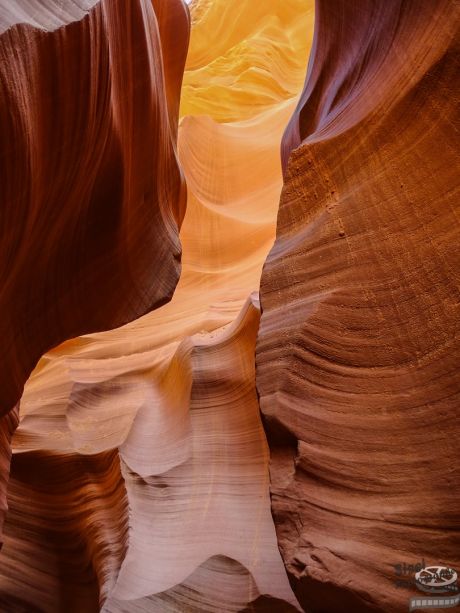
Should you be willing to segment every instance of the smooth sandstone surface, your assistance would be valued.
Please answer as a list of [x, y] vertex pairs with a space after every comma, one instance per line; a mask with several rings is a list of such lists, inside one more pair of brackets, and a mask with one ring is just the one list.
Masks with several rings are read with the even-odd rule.
[[0, 525], [6, 515], [0, 562], [0, 609], [10, 612], [198, 613], [215, 612], [403, 613], [417, 590], [397, 587], [395, 565], [422, 562], [460, 567], [459, 479], [458, 272], [458, 5], [447, 0], [316, 0], [313, 48], [312, 0], [191, 0], [190, 13], [182, 0], [0, 0], [0, 191], [6, 204], [0, 223], [1, 243], [3, 356], [0, 433]]
[[[5, 606], [32, 607], [44, 589], [48, 611], [56, 611], [78, 589], [88, 610], [169, 612], [234, 611], [299, 611], [282, 562], [270, 509], [268, 453], [255, 390], [254, 357], [259, 314], [257, 290], [264, 259], [273, 243], [282, 177], [279, 150], [281, 138], [302, 88], [313, 27], [312, 4], [271, 0], [264, 11], [254, 9], [253, 0], [212, 3], [200, 1], [191, 4], [192, 32], [181, 105], [189, 113], [180, 122], [178, 153], [188, 187], [187, 209], [180, 235], [183, 251], [181, 278], [171, 302], [122, 328], [72, 339], [44, 355], [26, 385], [21, 401], [20, 424], [13, 442], [13, 461], [4, 550], [0, 555], [0, 602]], [[203, 58], [202, 51], [208, 37], [226, 38], [228, 25], [220, 19], [224, 10], [229, 23], [240, 22], [241, 10], [246, 15], [244, 32], [232, 34], [224, 50], [252, 63], [254, 44], [264, 50], [257, 69], [239, 81], [244, 64], [218, 61], [224, 51], [219, 47]], [[24, 518], [27, 496], [41, 488], [28, 478], [27, 464], [42, 462], [42, 456], [55, 467], [46, 503], [39, 498]], [[64, 468], [81, 461], [87, 476], [80, 497], [85, 520], [71, 511]], [[215, 90], [230, 69], [240, 94], [224, 103], [222, 113], [216, 111]], [[175, 41], [175, 27], [165, 21], [160, 38]], [[77, 533], [78, 547], [73, 559], [67, 556], [67, 547]], [[28, 577], [30, 586], [18, 591], [18, 573]], [[32, 552], [49, 541], [50, 557]], [[53, 514], [50, 534], [49, 508], [56, 500], [61, 506]], [[272, 60], [276, 55], [280, 64], [276, 79], [272, 74]], [[111, 498], [103, 496], [107, 487], [117, 502], [111, 515]], [[109, 520], [91, 515], [98, 510], [110, 514]], [[91, 535], [84, 535], [85, 521], [95, 529]], [[197, 95], [201, 109], [192, 110]], [[56, 558], [64, 571], [56, 572]], [[26, 552], [16, 559], [15, 551]]]
[[[0, 1], [0, 195], [3, 204], [0, 226], [1, 319], [0, 332], [2, 338], [0, 414], [7, 412], [18, 402], [24, 384], [42, 354], [59, 343], [80, 334], [117, 327], [169, 301], [179, 278], [181, 249], [178, 234], [185, 207], [185, 186], [177, 158], [176, 146], [179, 96], [188, 40], [189, 14], [181, 0], [86, 1], [58, 0]], [[180, 36], [173, 44], [170, 30], [175, 27]]]
[[233, 122], [252, 117], [277, 104], [283, 99], [291, 99], [297, 96], [304, 80], [307, 57], [311, 42], [313, 1], [292, 0], [260, 2], [211, 0], [194, 0], [192, 7], [194, 17], [192, 46], [187, 59], [187, 68], [184, 78], [181, 99], [181, 115], [207, 115], [219, 122]]
[[110, 451], [90, 456], [73, 453], [51, 453], [47, 451], [38, 451], [13, 455], [8, 495], [9, 508], [3, 536], [4, 542], [0, 557], [0, 609], [9, 612], [48, 612], [95, 613], [100, 610], [100, 605], [115, 584], [119, 568], [127, 549], [129, 509], [117, 451]]
[[[254, 350], [259, 318], [258, 301], [255, 297], [246, 304], [237, 320], [225, 331], [211, 339], [206, 336], [193, 337], [182, 342], [161, 381], [162, 396], [168, 399], [156, 409], [140, 411], [127, 439], [120, 449], [130, 511], [130, 537], [128, 550], [121, 567], [116, 586], [103, 611], [118, 611], [130, 606], [127, 602], [149, 597], [151, 610], [164, 611], [171, 599], [170, 589], [177, 593], [177, 600], [171, 610], [184, 611], [180, 594], [198, 573], [204, 574], [200, 598], [196, 598], [193, 611], [240, 611], [263, 594], [281, 600], [295, 611], [295, 601], [281, 561], [270, 509], [268, 481], [268, 448], [260, 419], [254, 381]], [[169, 424], [160, 423], [159, 419], [179, 422], [181, 436]], [[211, 561], [217, 557], [221, 563], [215, 568]], [[161, 448], [156, 444], [161, 432]]]
[[81, 20], [99, 0], [16, 0], [12, 2], [9, 0], [0, 0], [0, 34], [14, 26], [20, 24], [26, 24], [45, 31], [52, 31], [76, 21]]
[[272, 507], [280, 548], [295, 594], [306, 611], [336, 613], [379, 611], [395, 613], [408, 611], [408, 600], [418, 591], [395, 587], [395, 565], [422, 562], [460, 567], [459, 433], [459, 395], [458, 156], [458, 4], [445, 1], [318, 1], [314, 40], [305, 88], [283, 140], [285, 181], [281, 198], [276, 242], [265, 264], [261, 282], [262, 317], [257, 346], [257, 387], [271, 450], [271, 485]]

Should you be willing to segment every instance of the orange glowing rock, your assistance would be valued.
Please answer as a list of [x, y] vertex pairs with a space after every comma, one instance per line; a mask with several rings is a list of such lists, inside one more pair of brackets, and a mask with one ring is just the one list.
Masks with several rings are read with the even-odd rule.
[[[254, 375], [254, 355], [259, 316], [257, 296], [247, 299], [258, 288], [262, 265], [274, 239], [277, 211], [282, 182], [279, 144], [303, 83], [313, 23], [312, 5], [300, 0], [273, 0], [256, 9], [253, 0], [209, 3], [201, 0], [191, 5], [192, 30], [181, 101], [183, 116], [179, 129], [178, 155], [188, 186], [187, 210], [180, 234], [183, 252], [181, 277], [171, 303], [121, 328], [70, 340], [44, 356], [26, 385], [21, 402], [21, 422], [13, 443], [14, 457], [22, 458], [21, 470], [13, 459], [11, 512], [5, 528], [5, 560], [12, 564], [14, 539], [21, 537], [18, 524], [30, 483], [17, 487], [28, 462], [34, 462], [45, 452], [59, 467], [52, 494], [65, 490], [64, 464], [82, 458], [86, 471], [95, 475], [109, 459], [118, 500], [128, 497], [130, 537], [125, 554], [113, 549], [114, 540], [121, 537], [125, 519], [121, 507], [115, 509], [106, 533], [97, 532], [96, 544], [85, 557], [81, 552], [73, 563], [61, 553], [60, 545], [53, 541], [53, 551], [59, 555], [67, 577], [74, 567], [75, 583], [62, 584], [46, 558], [39, 557], [39, 573], [30, 568], [33, 557], [24, 555], [16, 569], [31, 577], [31, 587], [18, 594], [14, 587], [16, 574], [0, 570], [0, 590], [6, 604], [18, 598], [29, 607], [41, 589], [69, 594], [86, 579], [92, 582], [87, 601], [96, 609], [100, 601], [105, 611], [139, 610], [212, 611], [276, 606], [286, 611], [298, 609], [279, 554], [270, 508], [267, 446], [259, 414]], [[35, 535], [32, 544], [20, 543], [31, 552], [43, 536], [42, 527], [47, 525], [48, 506], [41, 505], [25, 522]], [[219, 111], [215, 96], [231, 72], [233, 81]], [[69, 532], [76, 531], [74, 515], [70, 516], [62, 498], [61, 512]], [[161, 39], [174, 40], [176, 29], [167, 24], [160, 28]], [[119, 482], [113, 451], [118, 455], [125, 484]], [[85, 574], [84, 559], [95, 569], [90, 579]], [[207, 38], [221, 42], [204, 53]], [[228, 35], [228, 20], [242, 28]], [[52, 578], [48, 585], [39, 579], [48, 573]], [[101, 498], [101, 513], [111, 500]], [[81, 535], [83, 550], [91, 544]], [[102, 497], [105, 485], [93, 494]], [[167, 102], [171, 110], [178, 101]]]

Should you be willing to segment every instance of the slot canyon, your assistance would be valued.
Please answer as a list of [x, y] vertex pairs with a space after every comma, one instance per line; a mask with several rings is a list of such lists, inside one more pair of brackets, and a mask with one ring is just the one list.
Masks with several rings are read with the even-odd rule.
[[460, 6], [456, 0], [111, 0], [0, 0], [0, 328], [4, 345], [0, 375], [0, 612], [10, 613], [393, 613], [460, 606], [460, 495], [460, 425], [459, 86]]

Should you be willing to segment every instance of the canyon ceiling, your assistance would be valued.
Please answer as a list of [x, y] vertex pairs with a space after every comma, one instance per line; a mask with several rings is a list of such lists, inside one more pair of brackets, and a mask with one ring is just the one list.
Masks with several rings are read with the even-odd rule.
[[459, 270], [459, 4], [452, 0], [315, 0], [159, 0], [0, 0], [0, 329], [3, 341], [0, 376], [0, 610], [10, 613], [193, 613], [210, 612], [403, 613], [418, 592], [414, 584], [399, 585], [395, 566], [422, 562], [460, 570]]

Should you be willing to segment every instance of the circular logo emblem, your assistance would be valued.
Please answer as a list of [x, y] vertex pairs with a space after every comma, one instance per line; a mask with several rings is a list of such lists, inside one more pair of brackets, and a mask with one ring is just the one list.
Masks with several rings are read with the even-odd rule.
[[456, 590], [457, 573], [453, 568], [438, 566], [430, 566], [424, 568], [415, 574], [416, 585], [421, 591], [440, 593]]

